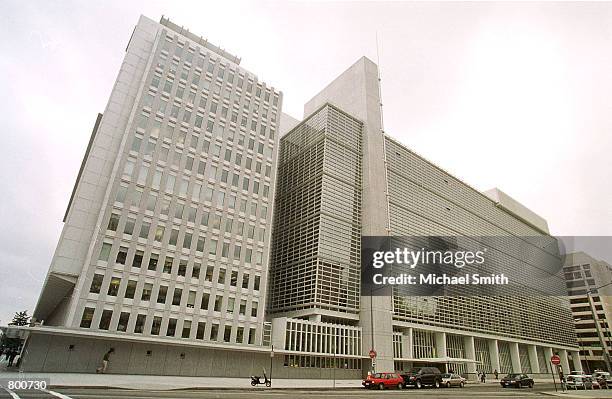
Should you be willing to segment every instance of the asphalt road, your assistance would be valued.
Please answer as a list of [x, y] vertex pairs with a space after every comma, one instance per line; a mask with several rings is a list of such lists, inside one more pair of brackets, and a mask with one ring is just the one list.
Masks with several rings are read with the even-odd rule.
[[491, 383], [486, 385], [472, 385], [464, 388], [438, 389], [423, 389], [387, 390], [383, 391], [356, 389], [329, 390], [279, 389], [254, 388], [250, 390], [214, 390], [210, 389], [200, 390], [182, 390], [166, 391], [144, 390], [103, 389], [93, 388], [89, 389], [63, 388], [56, 388], [46, 392], [38, 391], [17, 391], [10, 393], [0, 388], [0, 398], [19, 399], [129, 399], [147, 399], [151, 398], [170, 399], [268, 399], [302, 399], [340, 399], [344, 398], [359, 399], [369, 399], [385, 397], [390, 399], [411, 397], [416, 398], [424, 397], [437, 398], [468, 398], [472, 399], [515, 398], [544, 397], [539, 391], [555, 390], [551, 384], [539, 384], [535, 389], [504, 389]]

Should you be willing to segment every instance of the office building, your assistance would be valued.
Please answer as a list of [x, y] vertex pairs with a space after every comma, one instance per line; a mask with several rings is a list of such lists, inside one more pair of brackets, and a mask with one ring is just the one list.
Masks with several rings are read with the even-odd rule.
[[[550, 259], [558, 262], [556, 284], [560, 293], [564, 291], [559, 254], [547, 250], [558, 246], [549, 234], [546, 221], [498, 189], [481, 193], [415, 153], [383, 131], [377, 65], [363, 57], [305, 105], [303, 121], [281, 136], [271, 260], [268, 311], [273, 323], [273, 344], [289, 352], [284, 356], [284, 367], [304, 369], [303, 375], [325, 375], [320, 370], [335, 366], [354, 371], [355, 378], [372, 369], [376, 371], [403, 370], [420, 365], [433, 365], [474, 376], [476, 371], [523, 372], [536, 375], [550, 373], [550, 358], [555, 352], [561, 356], [563, 370], [579, 367], [580, 363], [568, 300], [564, 296], [496, 297], [419, 297], [394, 294], [377, 296], [360, 290], [361, 236], [477, 236], [536, 237], [541, 246], [530, 243], [504, 257], [508, 266], [522, 271], [523, 281], [528, 282], [534, 261]], [[374, 362], [367, 356], [372, 348], [377, 353]]]
[[566, 255], [564, 265], [564, 272], [578, 343], [580, 350], [583, 370], [590, 374], [596, 370], [608, 370], [612, 346], [612, 333], [610, 329], [610, 324], [612, 320], [612, 285], [607, 285], [612, 282], [612, 266], [603, 261], [598, 260], [583, 252], [575, 252]]
[[269, 363], [270, 324], [265, 323], [265, 298], [273, 196], [282, 93], [240, 66], [240, 59], [163, 17], [159, 24], [142, 16], [133, 32], [105, 111], [97, 118], [64, 219], [64, 227], [33, 317], [41, 324], [31, 328], [22, 363], [26, 371], [94, 372], [104, 353], [111, 347], [116, 349], [108, 372], [138, 374], [247, 375]]

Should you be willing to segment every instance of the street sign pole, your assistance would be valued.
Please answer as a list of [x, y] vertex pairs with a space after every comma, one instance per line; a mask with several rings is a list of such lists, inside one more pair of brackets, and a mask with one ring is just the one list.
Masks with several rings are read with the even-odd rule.
[[[555, 367], [553, 366], [557, 366], [560, 364], [561, 360], [559, 356], [557, 355], [553, 355], [550, 360], [552, 366], [551, 367], [551, 374], [553, 379], [553, 383], [555, 388], [555, 392], [558, 392], [557, 387], [554, 375], [554, 371]], [[559, 382], [562, 384], [562, 381]]]

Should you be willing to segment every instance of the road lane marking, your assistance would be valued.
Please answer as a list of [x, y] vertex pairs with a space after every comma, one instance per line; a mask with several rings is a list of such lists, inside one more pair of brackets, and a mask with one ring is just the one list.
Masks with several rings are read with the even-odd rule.
[[11, 390], [3, 386], [1, 387], [14, 399], [21, 399], [18, 395]]
[[40, 389], [40, 391], [47, 393], [61, 399], [74, 399], [66, 395], [53, 391], [45, 389]]

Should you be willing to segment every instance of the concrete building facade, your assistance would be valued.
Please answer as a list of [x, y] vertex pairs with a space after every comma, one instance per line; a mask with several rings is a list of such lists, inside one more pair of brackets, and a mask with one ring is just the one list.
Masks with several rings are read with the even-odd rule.
[[612, 347], [612, 332], [610, 328], [612, 320], [612, 286], [608, 285], [612, 280], [612, 266], [603, 261], [598, 260], [583, 252], [575, 252], [566, 255], [564, 265], [564, 274], [579, 347], [582, 361], [583, 370], [589, 374], [596, 370], [608, 370]]
[[[265, 322], [267, 270], [282, 93], [239, 66], [240, 59], [164, 18], [158, 23], [141, 16], [130, 39], [123, 62], [104, 113], [97, 119], [64, 220], [65, 224], [33, 317], [42, 325], [31, 329], [22, 367], [26, 370], [56, 371], [69, 369], [92, 372], [110, 346], [116, 349], [110, 372], [223, 375], [228, 367], [235, 368], [238, 362], [244, 376], [262, 368], [257, 361], [267, 364], [270, 339], [270, 324]], [[207, 362], [207, 367], [192, 369], [199, 362]], [[183, 363], [184, 367], [172, 367], [173, 362]]]

